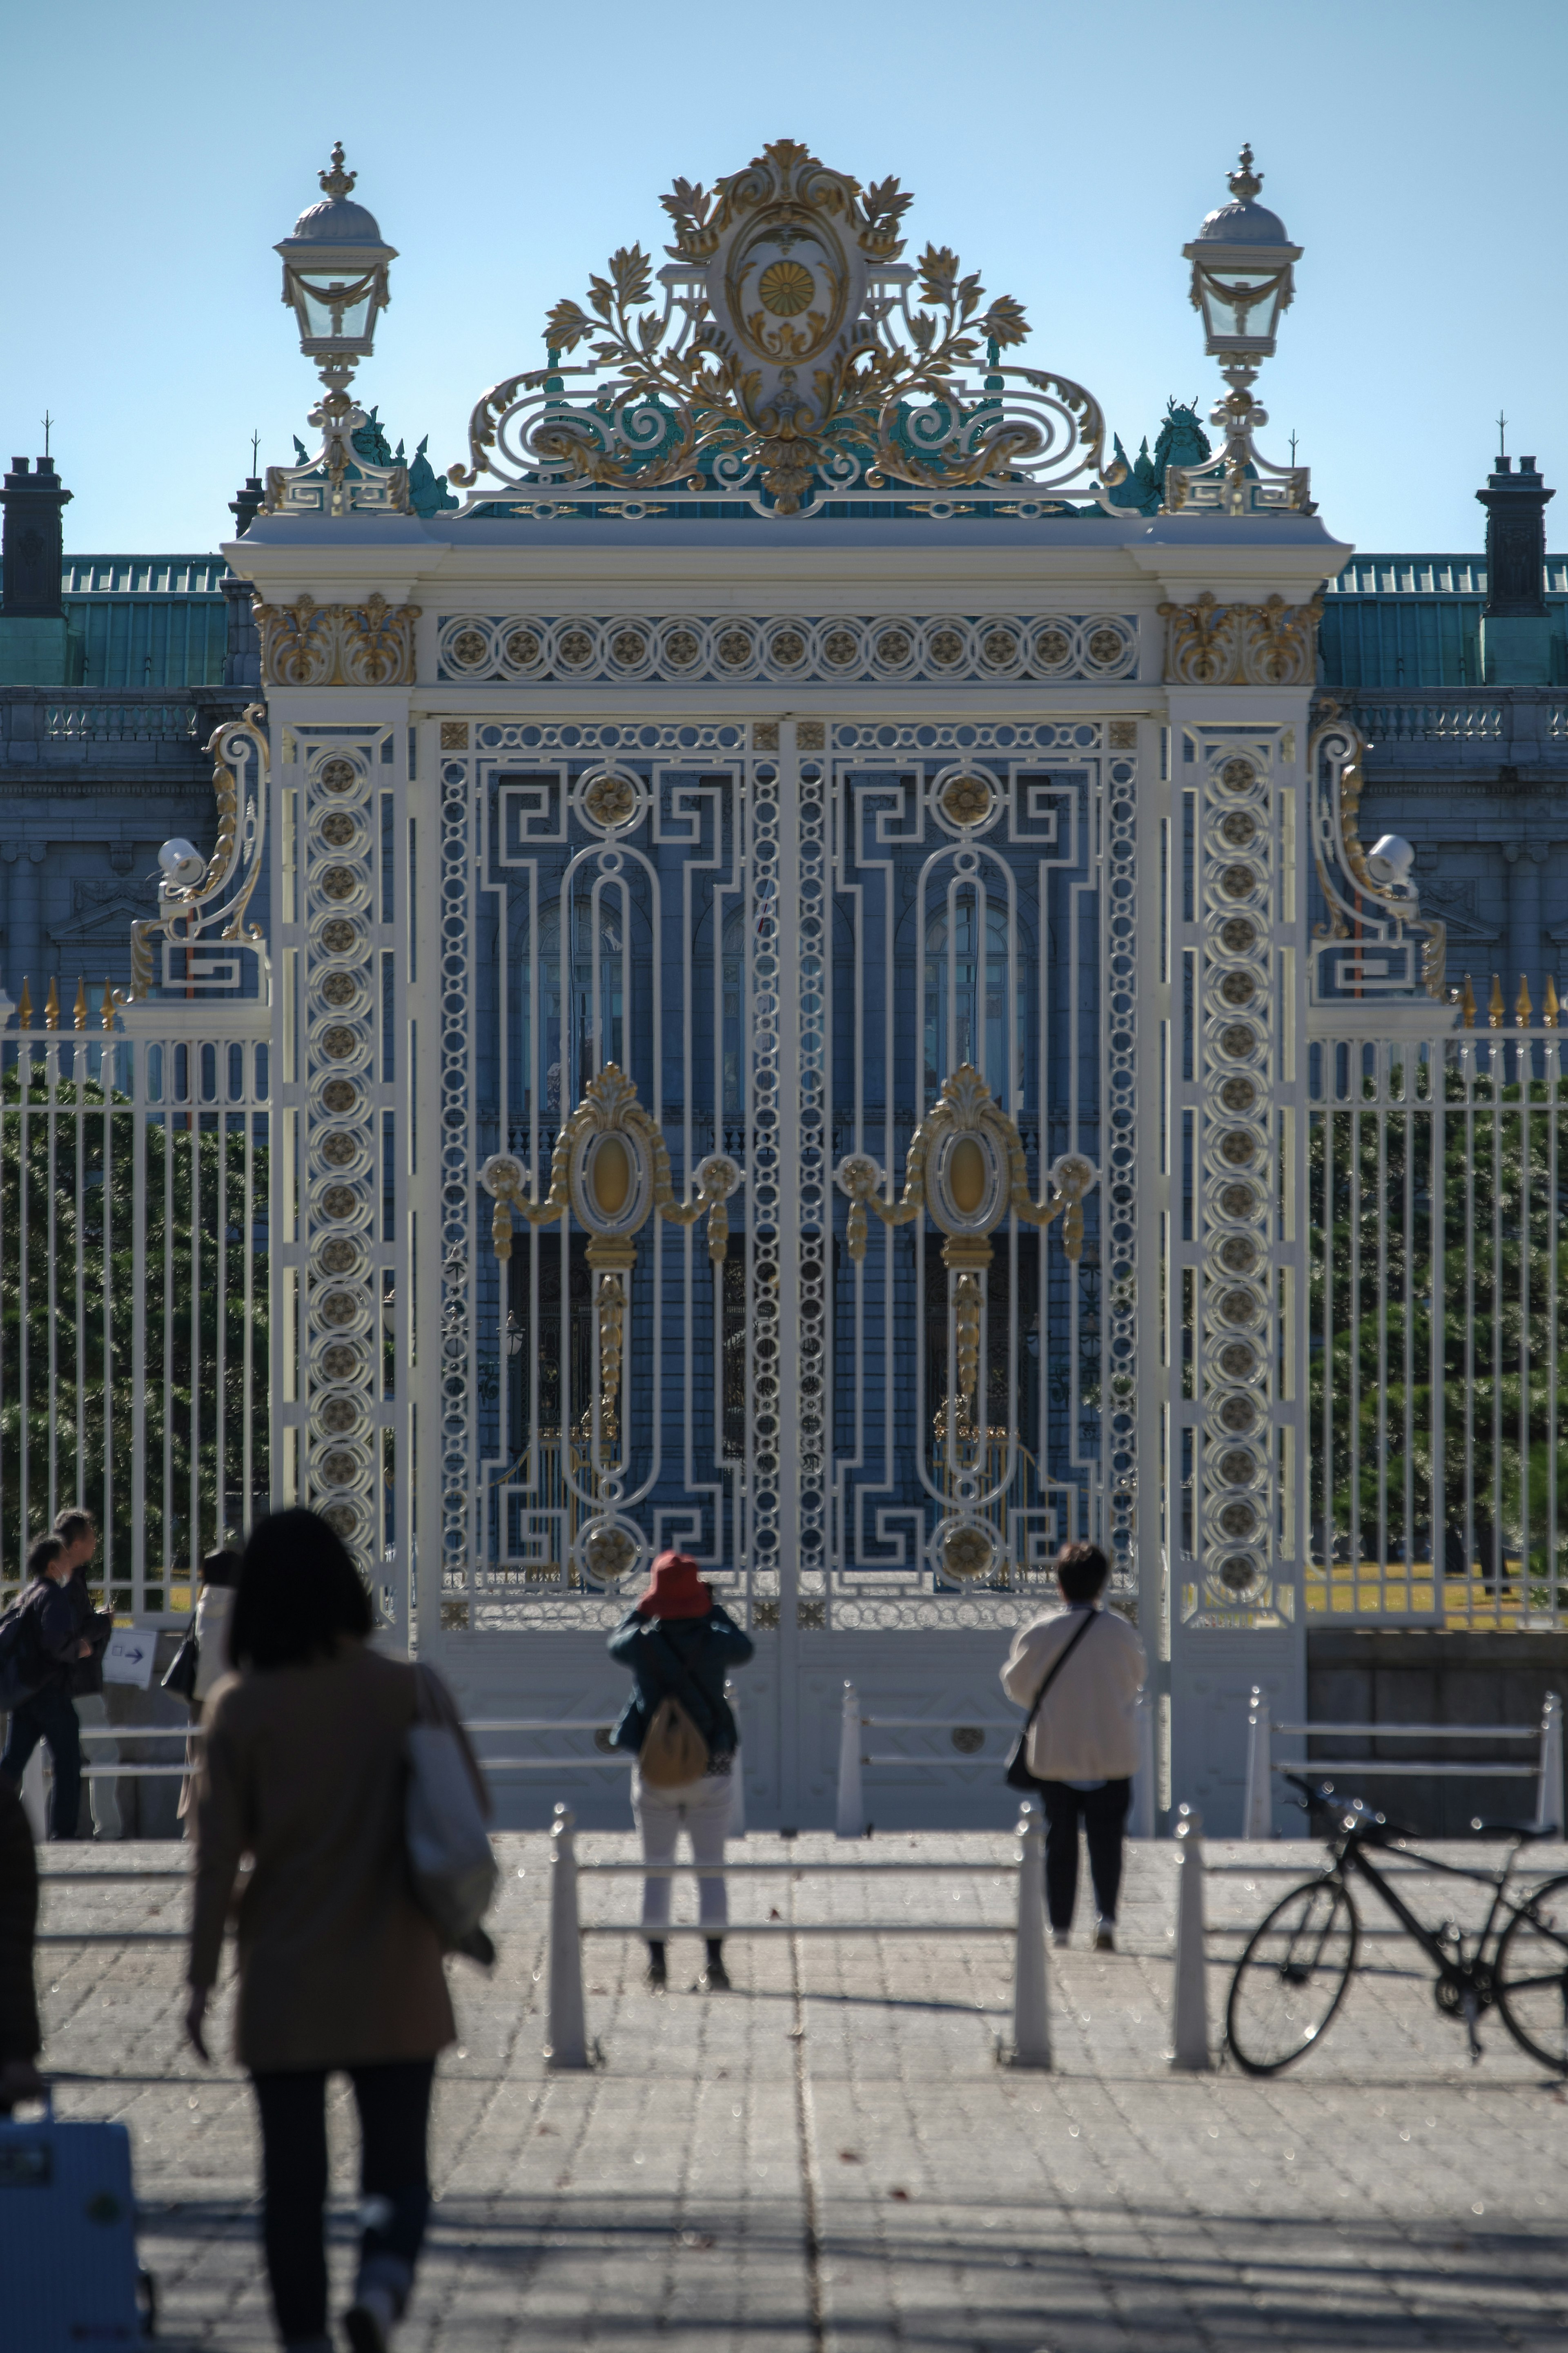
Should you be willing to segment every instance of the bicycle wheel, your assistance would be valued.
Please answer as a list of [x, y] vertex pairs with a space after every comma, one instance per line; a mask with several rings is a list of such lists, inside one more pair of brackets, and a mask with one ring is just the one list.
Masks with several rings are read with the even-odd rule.
[[1255, 1931], [1236, 1968], [1226, 2006], [1226, 2032], [1230, 2049], [1243, 2070], [1255, 2074], [1273, 2074], [1289, 2064], [1320, 2040], [1339, 2007], [1356, 1957], [1359, 1922], [1346, 1889], [1337, 1881], [1319, 1879], [1303, 1883], [1282, 1898]]
[[1494, 1974], [1496, 2003], [1508, 2031], [1529, 2054], [1557, 2073], [1568, 2073], [1568, 1876], [1547, 1882], [1529, 1898], [1529, 1908], [1517, 1912], [1500, 1942]]

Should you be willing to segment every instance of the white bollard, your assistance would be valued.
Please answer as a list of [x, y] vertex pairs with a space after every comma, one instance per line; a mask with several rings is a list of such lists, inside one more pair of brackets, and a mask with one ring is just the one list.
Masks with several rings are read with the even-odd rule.
[[860, 1705], [855, 1683], [846, 1681], [844, 1690], [838, 1774], [836, 1834], [838, 1839], [858, 1839], [864, 1835], [866, 1826], [862, 1786], [862, 1764]]
[[736, 1704], [735, 1686], [726, 1679], [725, 1693], [737, 1725], [737, 1746], [731, 1767], [731, 1804], [727, 1836], [736, 1839], [745, 1839], [746, 1833], [745, 1798], [743, 1774], [743, 1757], [739, 1740], [739, 1710]]
[[1173, 1995], [1173, 2048], [1170, 2062], [1174, 2068], [1194, 2072], [1209, 2072], [1213, 2066], [1209, 2033], [1200, 1815], [1185, 1805], [1180, 1808], [1177, 1826], [1178, 1857], [1177, 1908]]
[[1007, 2063], [1016, 2067], [1048, 2071], [1052, 2066], [1044, 1901], [1044, 1834], [1042, 1811], [1035, 1799], [1024, 1800], [1017, 1827], [1019, 1850], [1012, 2045]]
[[1269, 1702], [1260, 1687], [1252, 1686], [1250, 1705], [1242, 1831], [1245, 1839], [1269, 1839], [1273, 1833], [1272, 1770]]
[[1154, 1703], [1152, 1694], [1146, 1687], [1136, 1704], [1136, 1733], [1139, 1762], [1133, 1782], [1127, 1822], [1127, 1836], [1136, 1839], [1153, 1839], [1156, 1827], [1156, 1790], [1154, 1763]]
[[41, 1745], [35, 1749], [24, 1771], [19, 1795], [36, 1843], [44, 1843], [47, 1838], [48, 1809], [43, 1749]]
[[1563, 1769], [1562, 1700], [1556, 1693], [1546, 1694], [1542, 1719], [1536, 1828], [1563, 1828]]
[[585, 2070], [590, 2064], [586, 2044], [574, 1815], [564, 1805], [556, 1804], [552, 1826], [547, 2031], [544, 2056], [551, 2070]]

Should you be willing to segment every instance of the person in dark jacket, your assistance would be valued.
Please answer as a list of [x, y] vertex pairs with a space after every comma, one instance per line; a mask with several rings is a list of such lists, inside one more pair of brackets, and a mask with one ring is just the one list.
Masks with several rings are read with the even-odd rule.
[[[79, 1634], [90, 1648], [78, 1656], [70, 1670], [68, 1687], [79, 1725], [94, 1730], [107, 1726], [109, 1719], [104, 1692], [103, 1656], [114, 1626], [112, 1611], [95, 1609], [88, 1579], [98, 1545], [98, 1527], [90, 1513], [78, 1506], [58, 1513], [51, 1530], [62, 1545], [71, 1577], [68, 1589], [79, 1622]], [[95, 1775], [88, 1783], [94, 1835], [115, 1840], [123, 1834], [123, 1823], [115, 1780]], [[95, 1743], [92, 1762], [102, 1765], [119, 1762], [121, 1752], [117, 1743]]]
[[42, 2048], [34, 1976], [34, 1949], [37, 1908], [37, 1873], [31, 1831], [18, 1796], [8, 1778], [0, 1774], [0, 2116], [7, 2115], [18, 2101], [42, 2095], [44, 2087], [34, 2064]]
[[[737, 1767], [738, 1731], [724, 1692], [725, 1671], [752, 1658], [754, 1644], [714, 1599], [693, 1558], [669, 1551], [656, 1558], [649, 1587], [610, 1639], [610, 1654], [633, 1672], [636, 1688], [611, 1736], [616, 1746], [639, 1752], [662, 1699], [674, 1695], [709, 1746], [708, 1772], [692, 1783], [654, 1788], [634, 1768], [632, 1800], [647, 1866], [668, 1866], [674, 1859], [679, 1831], [687, 1830], [695, 1863], [715, 1873], [700, 1879], [700, 1918], [706, 1938], [705, 1991], [729, 1990], [730, 1982], [722, 1957], [722, 1937], [727, 1920], [726, 1892], [721, 1872], [724, 1842], [732, 1810], [732, 1775]], [[646, 1878], [641, 1922], [648, 1947], [647, 1986], [658, 1992], [667, 1986], [666, 1935], [669, 1919], [670, 1883], [668, 1877]]]
[[79, 1804], [81, 1757], [79, 1723], [69, 1694], [69, 1677], [79, 1660], [91, 1653], [92, 1642], [82, 1633], [83, 1615], [71, 1588], [71, 1572], [60, 1540], [53, 1534], [38, 1538], [27, 1556], [30, 1584], [22, 1604], [29, 1619], [28, 1640], [38, 1686], [12, 1714], [0, 1770], [18, 1790], [27, 1762], [41, 1739], [47, 1745], [55, 1767], [49, 1835], [56, 1840], [75, 1838]]

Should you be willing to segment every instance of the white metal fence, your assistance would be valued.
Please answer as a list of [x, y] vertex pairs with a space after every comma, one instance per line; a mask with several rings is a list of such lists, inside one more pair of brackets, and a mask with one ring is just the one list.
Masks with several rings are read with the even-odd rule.
[[13, 1028], [0, 1032], [0, 1607], [8, 1602], [23, 1572], [26, 1545], [68, 1504], [90, 1509], [102, 1533], [93, 1577], [109, 1606], [146, 1623], [189, 1610], [195, 1566], [229, 1531], [242, 1530], [269, 1493], [268, 1082], [265, 1009], [237, 1003], [221, 1010], [230, 1035], [217, 1042], [179, 1024], [183, 1006], [116, 1008], [79, 993], [66, 1028]]
[[[1306, 1597], [1309, 1612], [1336, 1620], [1501, 1630], [1557, 1627], [1568, 1614], [1568, 1471], [1561, 1425], [1568, 1324], [1562, 1302], [1568, 1147], [1563, 1029], [1530, 1027], [1533, 1008], [1523, 988], [1510, 1018], [1494, 982], [1489, 1029], [1459, 1028], [1422, 1040], [1314, 1039], [1309, 1058], [1310, 1298], [1311, 1539]], [[1542, 991], [1548, 1022], [1558, 1017], [1552, 983]], [[1466, 1019], [1476, 1018], [1468, 981]]]

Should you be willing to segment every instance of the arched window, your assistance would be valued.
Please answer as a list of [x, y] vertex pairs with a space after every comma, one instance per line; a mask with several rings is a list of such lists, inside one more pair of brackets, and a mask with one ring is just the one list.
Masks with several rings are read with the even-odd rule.
[[[979, 1069], [995, 1098], [1015, 1113], [1020, 1108], [1025, 1085], [1034, 958], [1022, 935], [1010, 960], [1007, 910], [992, 898], [985, 902], [984, 957], [979, 952], [979, 903], [973, 890], [963, 890], [927, 918], [923, 995], [924, 1083], [928, 1108], [952, 1071], [966, 1061]], [[1014, 966], [1013, 1002], [1009, 1005], [1009, 963]], [[950, 945], [950, 908], [953, 931]]]
[[[580, 1099], [585, 1084], [606, 1061], [626, 1067], [626, 925], [618, 893], [606, 890], [599, 895], [595, 943], [595, 902], [587, 892], [581, 892], [571, 902], [569, 955], [563, 965], [560, 902], [552, 902], [542, 911], [538, 924], [539, 1065], [543, 1083], [543, 1117], [556, 1124]], [[525, 1068], [532, 1040], [531, 993], [531, 951], [525, 917], [514, 934], [511, 956], [518, 981]]]

